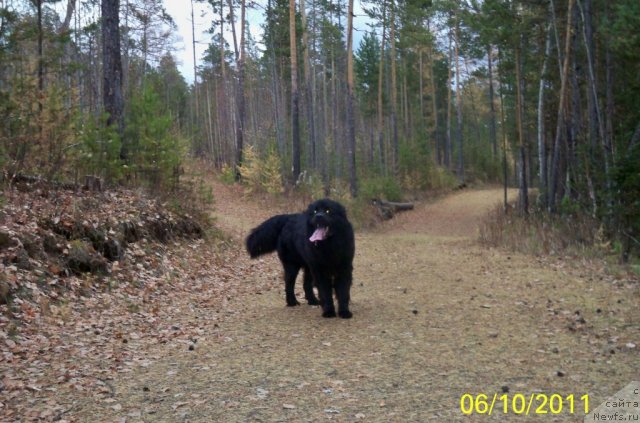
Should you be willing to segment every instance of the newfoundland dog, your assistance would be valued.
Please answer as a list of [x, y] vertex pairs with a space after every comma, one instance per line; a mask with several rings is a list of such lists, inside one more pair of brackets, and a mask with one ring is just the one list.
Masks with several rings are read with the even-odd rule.
[[[355, 245], [353, 229], [347, 217], [345, 208], [339, 203], [328, 199], [323, 199], [310, 204], [305, 213], [280, 215], [270, 218], [251, 231], [246, 240], [246, 248], [252, 259], [276, 250], [284, 269], [286, 300], [288, 306], [299, 305], [294, 292], [295, 281], [300, 268], [304, 273], [303, 287], [309, 305], [322, 305], [322, 317], [335, 317], [336, 313], [333, 300], [333, 289], [338, 300], [338, 315], [342, 318], [351, 318], [352, 314], [349, 309], [350, 293]], [[314, 284], [317, 288], [320, 300], [316, 298], [313, 289]]]

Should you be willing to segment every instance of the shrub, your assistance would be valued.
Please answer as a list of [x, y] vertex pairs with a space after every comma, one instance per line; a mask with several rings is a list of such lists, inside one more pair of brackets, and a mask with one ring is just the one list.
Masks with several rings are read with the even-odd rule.
[[376, 176], [362, 179], [360, 189], [360, 197], [367, 201], [374, 199], [382, 199], [390, 201], [402, 201], [402, 190], [398, 182], [392, 177]]
[[230, 185], [234, 184], [236, 182], [235, 178], [235, 174], [236, 174], [234, 166], [225, 163], [222, 167], [219, 177], [221, 181], [225, 184]]
[[515, 251], [534, 255], [547, 254], [576, 253], [583, 254], [589, 250], [601, 248], [608, 246], [604, 234], [604, 228], [598, 220], [584, 213], [578, 213], [571, 215], [556, 215], [540, 210], [535, 210], [527, 216], [520, 215], [511, 207], [505, 212], [502, 206], [497, 206], [488, 216], [484, 224], [480, 228], [480, 242], [486, 245], [496, 247], [502, 247]]
[[126, 149], [128, 155], [127, 159], [132, 166], [131, 171], [135, 176], [149, 183], [152, 188], [158, 188], [173, 181], [179, 172], [180, 161], [186, 150], [186, 141], [179, 135], [179, 131], [173, 127], [174, 123], [171, 117], [164, 109], [159, 96], [150, 84], [142, 87], [142, 92], [131, 100], [131, 109], [128, 114], [125, 137]]
[[310, 172], [305, 171], [301, 174], [297, 184], [296, 188], [300, 195], [307, 199], [311, 201], [321, 198], [325, 196], [325, 188], [321, 176], [317, 174]]
[[119, 179], [123, 173], [123, 164], [120, 159], [121, 141], [114, 126], [106, 126], [106, 116], [99, 120], [95, 120], [91, 119], [83, 124], [80, 124], [81, 129], [79, 133], [80, 143], [76, 152], [75, 161], [80, 172], [97, 176], [108, 182]]
[[283, 192], [283, 186], [281, 174], [281, 162], [277, 152], [272, 149], [269, 150], [264, 157], [260, 157], [253, 146], [247, 146], [244, 151], [244, 160], [240, 167], [241, 178], [249, 193], [254, 192], [266, 192], [272, 194], [279, 194]]

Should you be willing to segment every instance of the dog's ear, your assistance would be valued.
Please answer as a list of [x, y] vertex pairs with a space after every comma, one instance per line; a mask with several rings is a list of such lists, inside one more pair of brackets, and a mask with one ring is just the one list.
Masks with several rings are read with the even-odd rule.
[[336, 214], [341, 216], [345, 218], [347, 218], [347, 212], [344, 206], [343, 207], [341, 203], [335, 202], [334, 206]]
[[316, 202], [309, 204], [309, 205], [306, 211], [304, 212], [310, 217], [314, 216], [314, 212], [317, 207], [317, 202]]

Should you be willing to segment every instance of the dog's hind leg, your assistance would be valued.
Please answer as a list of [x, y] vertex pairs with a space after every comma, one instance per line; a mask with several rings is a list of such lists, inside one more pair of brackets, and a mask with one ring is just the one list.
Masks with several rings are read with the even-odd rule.
[[313, 290], [313, 278], [309, 269], [304, 267], [303, 271], [304, 279], [303, 287], [305, 292], [305, 296], [309, 305], [319, 305], [320, 303], [315, 294]]
[[300, 267], [292, 264], [283, 264], [284, 270], [285, 290], [287, 306], [296, 306], [300, 304], [296, 298], [294, 290], [295, 283]]

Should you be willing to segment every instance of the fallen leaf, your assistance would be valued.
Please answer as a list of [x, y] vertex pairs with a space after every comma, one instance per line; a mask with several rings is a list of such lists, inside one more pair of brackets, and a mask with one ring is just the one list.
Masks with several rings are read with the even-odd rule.
[[174, 411], [181, 407], [182, 407], [189, 404], [188, 402], [178, 402], [174, 404], [171, 407]]

